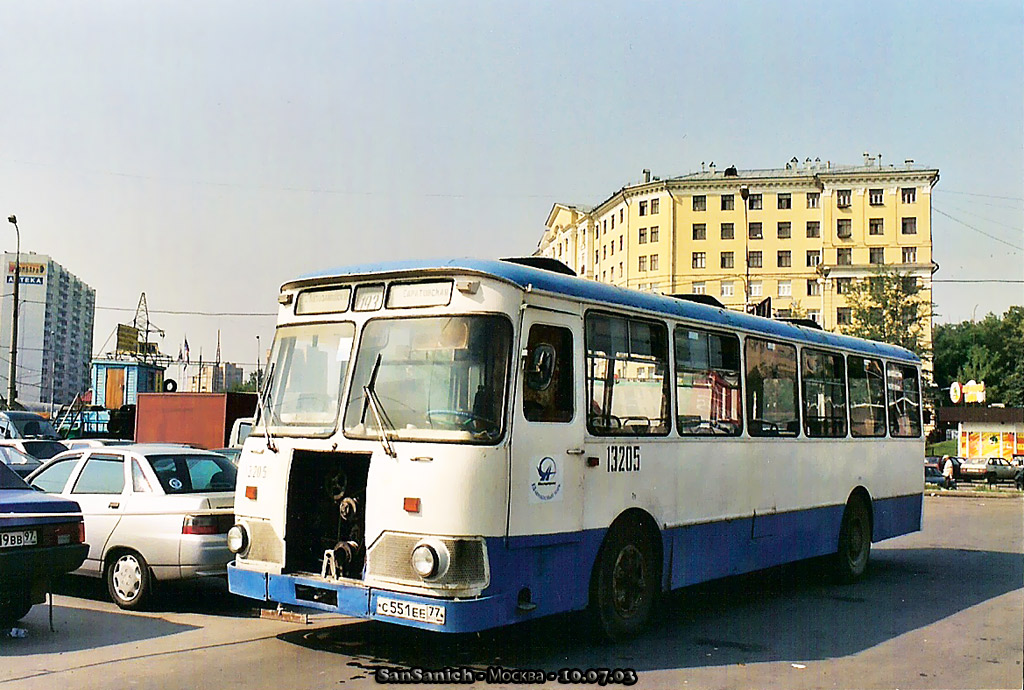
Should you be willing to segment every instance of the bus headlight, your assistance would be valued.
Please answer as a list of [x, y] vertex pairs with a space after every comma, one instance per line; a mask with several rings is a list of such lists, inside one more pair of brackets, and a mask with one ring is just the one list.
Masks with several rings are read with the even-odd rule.
[[227, 531], [227, 544], [230, 551], [235, 554], [244, 555], [249, 546], [249, 539], [247, 531], [243, 524], [235, 524]]
[[448, 570], [450, 558], [447, 548], [443, 543], [433, 540], [424, 540], [417, 544], [411, 552], [411, 564], [414, 571], [423, 579], [428, 579], [442, 577]]

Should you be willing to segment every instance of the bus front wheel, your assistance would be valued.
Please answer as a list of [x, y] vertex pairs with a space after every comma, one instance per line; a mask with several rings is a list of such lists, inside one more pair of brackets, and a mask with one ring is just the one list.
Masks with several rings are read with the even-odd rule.
[[597, 628], [604, 637], [611, 640], [627, 639], [639, 633], [651, 617], [659, 587], [659, 578], [655, 547], [650, 534], [639, 525], [631, 522], [613, 526], [606, 538], [598, 555], [592, 580], [591, 609]]
[[845, 508], [840, 528], [838, 550], [834, 557], [836, 575], [841, 582], [851, 583], [859, 579], [866, 573], [870, 556], [871, 540], [871, 518], [865, 499], [859, 496], [855, 496], [850, 499]]

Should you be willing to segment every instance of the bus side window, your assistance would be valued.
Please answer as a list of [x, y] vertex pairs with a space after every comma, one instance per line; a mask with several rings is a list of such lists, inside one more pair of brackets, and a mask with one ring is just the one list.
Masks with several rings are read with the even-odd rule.
[[543, 422], [570, 422], [574, 416], [573, 394], [573, 339], [571, 331], [565, 328], [535, 323], [530, 329], [523, 381], [523, 415], [528, 421]]
[[754, 338], [746, 338], [746, 367], [748, 430], [751, 436], [796, 436], [799, 432], [798, 388], [796, 348], [791, 345]]

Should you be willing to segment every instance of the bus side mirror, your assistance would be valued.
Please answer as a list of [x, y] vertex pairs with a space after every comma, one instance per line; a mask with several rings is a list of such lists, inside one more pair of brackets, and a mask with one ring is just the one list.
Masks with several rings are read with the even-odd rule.
[[525, 381], [528, 388], [537, 391], [541, 391], [547, 389], [551, 382], [554, 371], [556, 352], [552, 345], [544, 343], [536, 346], [528, 355], [526, 360]]

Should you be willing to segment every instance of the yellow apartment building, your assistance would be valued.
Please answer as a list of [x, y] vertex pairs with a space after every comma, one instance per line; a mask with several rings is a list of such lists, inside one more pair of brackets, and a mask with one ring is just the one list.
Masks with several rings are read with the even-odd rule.
[[[818, 160], [792, 160], [782, 168], [742, 170], [709, 166], [685, 176], [659, 179], [645, 170], [641, 179], [620, 189], [594, 207], [556, 203], [549, 213], [536, 254], [558, 259], [584, 277], [629, 288], [672, 294], [703, 294], [713, 296], [729, 308], [739, 309], [770, 299], [774, 316], [783, 317], [799, 314], [816, 321], [827, 330], [839, 330], [852, 319], [844, 295], [853, 281], [868, 277], [882, 267], [918, 278], [925, 304], [930, 305], [932, 283], [931, 190], [939, 178], [938, 170], [907, 161], [898, 165], [881, 163], [881, 157], [865, 156], [862, 165], [836, 165]], [[931, 347], [931, 317], [924, 328], [924, 342]]]

